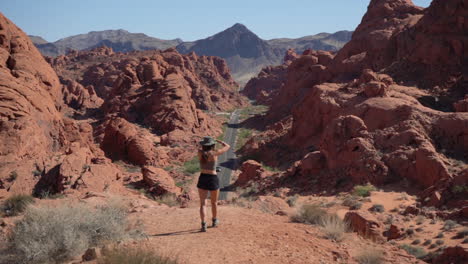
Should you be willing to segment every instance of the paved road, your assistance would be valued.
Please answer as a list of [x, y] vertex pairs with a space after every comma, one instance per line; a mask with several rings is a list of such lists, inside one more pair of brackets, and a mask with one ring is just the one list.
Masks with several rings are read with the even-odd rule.
[[231, 178], [232, 170], [235, 169], [237, 160], [234, 152], [237, 133], [239, 114], [238, 109], [232, 113], [226, 129], [224, 140], [227, 143], [231, 146], [230, 150], [223, 154], [219, 158], [218, 165], [222, 170], [217, 174], [220, 179], [220, 184], [221, 190], [219, 198], [221, 200], [226, 200], [228, 195], [229, 190], [229, 186], [231, 183]]

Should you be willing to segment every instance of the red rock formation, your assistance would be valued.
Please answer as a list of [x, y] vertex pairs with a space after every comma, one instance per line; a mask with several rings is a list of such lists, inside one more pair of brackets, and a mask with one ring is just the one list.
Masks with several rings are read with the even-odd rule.
[[177, 187], [173, 179], [166, 171], [162, 169], [150, 166], [146, 166], [142, 168], [143, 177], [143, 181], [147, 184], [150, 189], [150, 191], [156, 195], [160, 195], [169, 194], [179, 195], [182, 193], [181, 188]]
[[353, 231], [366, 238], [370, 238], [374, 241], [382, 242], [386, 241], [381, 233], [383, 233], [382, 228], [383, 224], [379, 222], [376, 218], [369, 213], [363, 212], [349, 211], [351, 212], [346, 213], [344, 220], [345, 222], [349, 223], [349, 224]]
[[391, 39], [393, 35], [416, 23], [421, 17], [424, 9], [414, 6], [411, 0], [374, 0], [369, 3], [368, 9], [360, 24], [353, 33], [352, 40], [345, 45], [338, 53], [335, 58], [333, 64], [333, 72], [336, 74], [342, 74], [348, 76], [355, 76], [361, 73], [363, 69], [369, 68], [375, 71], [387, 66], [393, 61], [392, 54], [388, 54], [387, 50], [391, 44]]
[[[286, 120], [291, 113], [292, 127], [283, 126], [284, 130], [280, 131], [273, 129], [274, 125], [247, 142], [243, 149], [245, 155], [256, 155], [261, 161], [271, 165], [293, 165], [283, 176], [298, 179], [309, 179], [309, 184], [300, 184], [304, 191], [321, 184], [323, 188], [335, 190], [349, 185], [342, 183], [370, 181], [377, 184], [408, 178], [422, 189], [444, 182], [451, 182], [466, 164], [468, 149], [468, 116], [464, 111], [464, 100], [453, 104], [459, 113], [445, 113], [426, 107], [425, 99], [442, 94], [453, 95], [451, 100], [440, 101], [446, 109], [450, 109], [453, 101], [464, 97], [463, 86], [465, 79], [462, 58], [466, 58], [466, 50], [458, 43], [464, 43], [466, 32], [465, 22], [460, 17], [467, 12], [466, 4], [459, 0], [442, 1], [436, 0], [426, 10], [416, 7], [408, 0], [373, 0], [353, 38], [332, 60], [322, 59], [312, 51], [308, 51], [289, 66], [287, 76], [267, 115], [270, 121]], [[446, 187], [437, 187], [424, 196], [437, 205], [449, 203], [450, 195], [444, 197]], [[295, 152], [302, 157], [312, 151], [318, 151], [312, 156], [318, 159], [295, 158], [300, 162], [288, 159]], [[405, 86], [396, 84], [403, 80], [412, 82], [418, 86]], [[419, 49], [421, 41], [415, 41], [415, 35], [424, 42], [425, 49]], [[424, 90], [417, 87], [427, 88], [429, 83], [435, 87]], [[429, 74], [435, 77], [426, 79]], [[455, 58], [451, 62], [446, 58]]]
[[259, 180], [262, 178], [266, 177], [266, 173], [261, 164], [253, 160], [247, 160], [242, 164], [240, 169], [241, 173], [239, 174], [238, 178], [234, 184], [237, 186], [243, 186], [247, 184], [249, 182], [253, 180]]
[[432, 263], [448, 264], [455, 263], [467, 263], [468, 261], [468, 251], [467, 247], [462, 245], [458, 245], [458, 246], [447, 247], [443, 250], [442, 254], [439, 255], [432, 260]]

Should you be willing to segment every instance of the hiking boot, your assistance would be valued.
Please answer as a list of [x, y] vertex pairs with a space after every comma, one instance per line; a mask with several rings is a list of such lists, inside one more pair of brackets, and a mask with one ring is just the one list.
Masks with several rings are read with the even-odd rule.
[[213, 218], [212, 221], [213, 221], [212, 226], [213, 227], [217, 227], [219, 224], [219, 220], [217, 218]]
[[207, 230], [207, 226], [206, 222], [202, 222], [201, 225], [201, 232], [206, 232]]

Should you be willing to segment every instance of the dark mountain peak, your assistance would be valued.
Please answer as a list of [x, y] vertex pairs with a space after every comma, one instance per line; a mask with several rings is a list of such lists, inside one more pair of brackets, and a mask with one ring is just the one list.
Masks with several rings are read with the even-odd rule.
[[222, 32], [230, 32], [242, 34], [243, 33], [255, 34], [244, 25], [240, 23], [237, 23], [232, 26], [224, 31]]

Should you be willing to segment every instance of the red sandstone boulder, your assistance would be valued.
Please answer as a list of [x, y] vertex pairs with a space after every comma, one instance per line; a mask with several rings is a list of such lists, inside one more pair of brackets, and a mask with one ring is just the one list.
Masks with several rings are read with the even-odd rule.
[[384, 232], [384, 236], [389, 240], [399, 239], [399, 238], [403, 237], [404, 233], [398, 226], [391, 224], [388, 230]]
[[265, 170], [263, 169], [261, 164], [253, 160], [248, 160], [243, 163], [242, 164], [240, 169], [241, 173], [239, 174], [238, 178], [234, 184], [237, 186], [241, 186], [245, 185], [250, 181], [254, 180], [258, 180], [264, 177]]
[[156, 195], [173, 194], [178, 196], [182, 193], [181, 188], [177, 187], [172, 177], [163, 169], [150, 166], [146, 166], [142, 168], [143, 180], [148, 187], [149, 187], [151, 192]]
[[461, 263], [467, 263], [468, 261], [468, 248], [464, 245], [458, 245], [456, 246], [446, 247], [441, 254], [436, 257], [432, 260], [432, 263], [444, 264]]
[[453, 106], [456, 112], [468, 112], [468, 95], [465, 95], [465, 98], [462, 100], [457, 101], [459, 102], [454, 103], [454, 105]]
[[106, 153], [107, 156], [114, 160], [127, 160], [138, 165], [147, 165], [159, 163], [161, 165], [166, 165], [165, 160], [167, 160], [167, 156], [164, 151], [156, 148], [156, 143], [160, 143], [158, 138], [144, 130], [139, 128], [122, 118], [115, 118], [109, 121], [105, 129], [104, 136], [101, 146]]
[[346, 213], [344, 221], [349, 223], [350, 227], [356, 232], [360, 235], [366, 238], [369, 238], [377, 242], [384, 242], [385, 240], [382, 234], [382, 225], [372, 214], [365, 212], [361, 212], [352, 211]]

